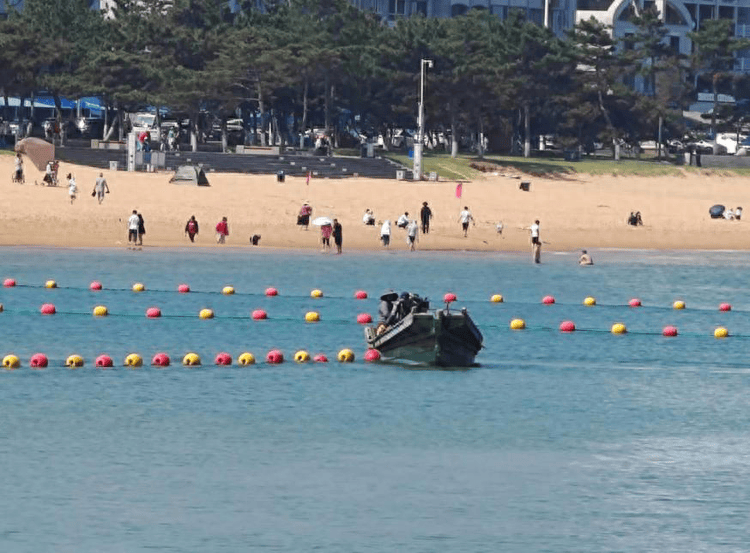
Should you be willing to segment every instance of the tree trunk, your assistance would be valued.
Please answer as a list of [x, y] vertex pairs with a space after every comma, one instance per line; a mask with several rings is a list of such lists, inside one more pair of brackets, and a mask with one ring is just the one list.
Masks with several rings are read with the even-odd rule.
[[524, 140], [524, 158], [531, 158], [531, 147], [530, 124], [530, 114], [529, 105], [525, 103], [524, 108], [524, 131], [525, 135]]
[[198, 134], [199, 130], [198, 125], [198, 117], [194, 114], [190, 116], [191, 128], [190, 138], [191, 148], [191, 152], [197, 152], [198, 148]]
[[663, 122], [663, 118], [660, 114], [658, 121], [658, 131], [657, 154], [657, 159], [661, 160], [662, 154], [662, 132]]
[[484, 156], [484, 140], [483, 125], [483, 121], [481, 116], [479, 116], [478, 121], [478, 158], [481, 160]]
[[228, 144], [227, 123], [226, 118], [222, 118], [221, 131], [221, 144], [222, 152], [227, 153], [228, 151]]
[[308, 98], [309, 84], [307, 75], [305, 75], [303, 89], [303, 107], [301, 129], [304, 134], [307, 129], [308, 111]]
[[458, 134], [456, 120], [456, 115], [453, 109], [453, 105], [450, 106], [451, 136], [451, 157], [455, 159], [458, 155], [459, 151], [457, 135]]
[[267, 144], [265, 130], [264, 126], [265, 112], [265, 104], [261, 87], [259, 82], [258, 84], [258, 110], [260, 113], [261, 123], [261, 137], [260, 135], [261, 142], [261, 146], [265, 147]]
[[330, 97], [329, 74], [327, 70], [325, 74], [324, 91], [324, 124], [326, 135], [330, 137], [329, 131], [330, 127]]

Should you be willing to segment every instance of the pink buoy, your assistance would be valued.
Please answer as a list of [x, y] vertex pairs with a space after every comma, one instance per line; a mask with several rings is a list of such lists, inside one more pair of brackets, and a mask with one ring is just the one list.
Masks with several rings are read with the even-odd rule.
[[101, 282], [97, 281], [92, 281], [89, 286], [90, 290], [94, 291], [98, 291], [102, 290], [103, 287]]
[[643, 304], [641, 304], [641, 300], [637, 298], [633, 298], [629, 300], [628, 305], [631, 307], [639, 307]]
[[456, 294], [452, 293], [446, 293], [444, 296], [444, 302], [449, 303], [457, 301], [457, 297]]
[[283, 363], [284, 359], [282, 352], [279, 350], [272, 350], [267, 353], [266, 360], [269, 364], [278, 364]]
[[104, 354], [97, 357], [95, 361], [95, 366], [99, 368], [106, 368], [113, 367], [113, 362], [112, 358], [105, 354]]
[[365, 361], [371, 362], [378, 361], [381, 359], [381, 353], [376, 349], [368, 349], [365, 354], [364, 357]]
[[252, 312], [252, 319], [257, 320], [263, 320], [267, 319], [268, 316], [266, 311], [262, 309], [257, 309]]
[[573, 321], [563, 321], [560, 325], [559, 329], [563, 332], [572, 332], [576, 330], [576, 327]]
[[216, 355], [215, 364], [222, 366], [227, 366], [232, 364], [232, 359], [231, 355], [225, 352], [222, 352]]
[[155, 307], [151, 307], [147, 309], [146, 314], [147, 318], [157, 318], [161, 317], [161, 311], [159, 308]]
[[32, 356], [30, 360], [29, 366], [32, 368], [46, 368], [48, 365], [48, 359], [45, 355], [41, 353], [37, 353]]
[[726, 312], [731, 311], [732, 307], [731, 308], [731, 304], [727, 303], [721, 303], [719, 306], [719, 310], [723, 312]]
[[11, 278], [6, 278], [3, 283], [3, 286], [6, 287], [15, 287], [16, 285], [16, 280]]
[[318, 354], [314, 356], [313, 361], [317, 363], [327, 363], [328, 359], [326, 355], [322, 354]]
[[182, 283], [184, 284], [179, 284], [177, 288], [178, 293], [183, 293], [183, 294], [191, 292], [190, 291], [190, 287], [188, 284]]
[[662, 335], [668, 337], [673, 337], [678, 335], [678, 332], [676, 327], [670, 325], [663, 327]]
[[542, 299], [542, 303], [547, 305], [554, 304], [555, 302], [555, 298], [549, 294]]
[[55, 304], [47, 303], [42, 305], [40, 310], [42, 314], [47, 315], [51, 315], [56, 313], [56, 309], [54, 305]]
[[277, 296], [278, 294], [278, 290], [274, 287], [268, 287], [265, 291], [265, 295], [268, 296]]
[[157, 353], [152, 359], [151, 365], [159, 367], [166, 367], [170, 365], [170, 357], [165, 353]]
[[369, 298], [366, 292], [362, 290], [358, 290], [357, 292], [356, 290], [354, 297], [361, 300]]
[[372, 318], [370, 314], [366, 313], [361, 313], [357, 315], [357, 323], [362, 324], [368, 324], [372, 322]]

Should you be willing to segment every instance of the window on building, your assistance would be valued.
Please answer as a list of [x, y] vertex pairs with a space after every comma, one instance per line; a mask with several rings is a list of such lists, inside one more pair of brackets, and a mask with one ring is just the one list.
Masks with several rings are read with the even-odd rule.
[[696, 21], [697, 15], [697, 5], [693, 3], [685, 3], [684, 5], [693, 21]]
[[705, 20], [714, 18], [714, 5], [699, 5], [699, 18], [701, 22]]
[[680, 37], [678, 36], [670, 36], [669, 38], [670, 44], [670, 48], [674, 54], [678, 54], [680, 51]]
[[464, 15], [468, 10], [468, 6], [464, 4], [455, 4], [451, 6], [451, 16], [457, 16]]
[[686, 26], [687, 23], [680, 12], [670, 3], [666, 3], [666, 8], [665, 23], [668, 25], [677, 25]]
[[577, 4], [577, 9], [583, 11], [607, 11], [612, 3], [612, 0], [579, 0]]
[[415, 13], [421, 13], [422, 15], [427, 16], [427, 2], [423, 0], [422, 0], [415, 2]]
[[727, 19], [734, 20], [734, 7], [730, 6], [719, 6], [719, 19]]
[[490, 11], [493, 15], [497, 15], [501, 19], [507, 19], [508, 13], [508, 6], [504, 6], [495, 4], [493, 4]]

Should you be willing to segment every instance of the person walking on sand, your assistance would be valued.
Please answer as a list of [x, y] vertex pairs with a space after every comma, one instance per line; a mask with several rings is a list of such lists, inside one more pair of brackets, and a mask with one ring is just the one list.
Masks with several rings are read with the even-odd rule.
[[410, 251], [415, 251], [415, 244], [417, 240], [419, 226], [416, 220], [412, 220], [407, 227], [407, 244], [409, 245]]
[[463, 207], [465, 208], [461, 212], [458, 221], [462, 224], [462, 228], [464, 233], [464, 237], [468, 237], [467, 236], [469, 225], [471, 223], [475, 224], [474, 219], [467, 205]]
[[593, 260], [586, 250], [582, 250], [581, 256], [579, 258], [579, 265], [592, 265], [594, 264]]
[[540, 231], [540, 221], [536, 219], [534, 223], [526, 229], [530, 231], [530, 235], [532, 247], [532, 255], [534, 263], [540, 263], [541, 246]]
[[198, 234], [199, 230], [198, 222], [193, 214], [186, 224], [185, 228], [185, 232], [188, 236], [191, 242], [194, 242], [194, 237]]
[[68, 191], [71, 205], [73, 204], [77, 196], [77, 185], [75, 179], [71, 173], [67, 174], [68, 184]]
[[221, 221], [216, 225], [217, 241], [218, 244], [224, 244], [226, 238], [229, 234], [229, 230], [227, 217], [223, 217]]
[[143, 217], [141, 213], [139, 211], [138, 216], [138, 236], [139, 246], [143, 246], [143, 236], [146, 232], [145, 227], [145, 222]]
[[22, 156], [19, 151], [16, 156], [14, 161], [15, 165], [15, 182], [23, 184], [24, 180], [23, 171], [23, 161]]
[[132, 243], [133, 246], [137, 245], [138, 237], [138, 230], [140, 221], [137, 210], [133, 210], [131, 215], [128, 219], [128, 244]]
[[381, 227], [380, 238], [385, 248], [389, 248], [391, 231], [391, 225], [390, 220], [385, 220]]
[[422, 229], [422, 233], [425, 234], [429, 233], [430, 220], [433, 216], [432, 211], [425, 200], [421, 209], [420, 214]]
[[333, 231], [332, 233], [337, 250], [337, 254], [342, 254], [342, 226], [337, 219], [333, 219]]
[[100, 173], [98, 178], [96, 179], [94, 189], [92, 195], [96, 196], [97, 199], [100, 206], [103, 201], [105, 193], [110, 193], [106, 180], [103, 176], [103, 173]]

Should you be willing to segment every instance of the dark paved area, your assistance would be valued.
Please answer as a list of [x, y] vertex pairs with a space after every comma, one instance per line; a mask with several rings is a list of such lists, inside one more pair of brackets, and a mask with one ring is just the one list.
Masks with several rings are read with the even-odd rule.
[[[211, 171], [262, 174], [275, 174], [281, 171], [290, 176], [304, 176], [311, 172], [314, 177], [340, 178], [358, 175], [363, 177], [395, 179], [397, 170], [404, 170], [406, 179], [411, 179], [412, 171], [384, 158], [330, 157], [291, 153], [279, 155], [239, 154], [205, 151], [191, 152], [166, 153], [165, 168], [174, 169], [179, 165], [188, 164], [201, 165], [209, 176]], [[67, 146], [56, 149], [56, 156], [66, 162], [108, 169], [111, 161], [117, 161], [120, 171], [126, 168], [126, 151], [94, 149], [71, 141]]]

